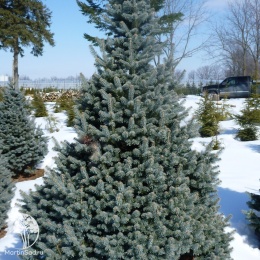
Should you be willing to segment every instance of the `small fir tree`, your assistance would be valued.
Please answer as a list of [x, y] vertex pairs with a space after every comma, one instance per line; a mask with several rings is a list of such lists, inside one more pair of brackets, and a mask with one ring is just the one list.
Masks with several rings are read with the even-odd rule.
[[58, 132], [59, 130], [59, 126], [60, 122], [58, 118], [52, 114], [48, 115], [45, 119], [46, 123], [45, 128], [45, 130], [47, 130], [51, 133]]
[[27, 103], [22, 93], [18, 90], [9, 87], [4, 90], [3, 100], [0, 104], [0, 140], [3, 144], [2, 149], [2, 153], [7, 157], [10, 168], [14, 176], [22, 174], [27, 175], [31, 173], [47, 152], [47, 138], [43, 136], [43, 131], [38, 127], [37, 127], [34, 121], [30, 116]]
[[260, 189], [258, 194], [254, 193], [249, 193], [251, 200], [247, 203], [250, 209], [248, 212], [246, 212], [247, 219], [249, 220], [250, 226], [254, 229], [259, 241], [259, 249], [260, 247]]
[[260, 124], [260, 96], [257, 94], [253, 94], [250, 98], [246, 99], [245, 103], [245, 107], [242, 111], [241, 109], [241, 114], [235, 116], [236, 121], [237, 121], [241, 128], [238, 131], [236, 137], [240, 139], [242, 141], [250, 141], [257, 140], [257, 134], [258, 130], [256, 126]]
[[69, 127], [73, 127], [74, 125], [75, 116], [74, 105], [75, 105], [72, 101], [71, 104], [69, 108], [68, 108], [66, 112], [67, 114], [67, 118], [66, 125]]
[[228, 104], [227, 103], [227, 99], [223, 98], [221, 104], [220, 102], [216, 103], [218, 107], [219, 116], [219, 120], [221, 121], [225, 121], [228, 120], [233, 119], [233, 116], [229, 109], [232, 106]]
[[244, 128], [240, 128], [237, 133], [236, 136], [240, 141], [253, 141], [258, 139], [257, 134], [257, 128], [253, 125], [248, 125], [244, 126]]
[[221, 113], [219, 112], [217, 107], [214, 101], [211, 100], [207, 94], [206, 94], [203, 99], [200, 100], [199, 106], [196, 112], [196, 117], [199, 122], [201, 125], [199, 132], [202, 137], [208, 137], [215, 136], [218, 134], [219, 130], [219, 122], [221, 117]]
[[65, 110], [67, 110], [68, 106], [68, 104], [69, 98], [63, 93], [56, 101], [54, 109], [54, 112], [57, 113], [61, 112]]
[[0, 202], [0, 213], [1, 211], [0, 218], [0, 232], [4, 227], [5, 229], [6, 224], [7, 214], [10, 208], [11, 201], [14, 195], [14, 184], [11, 177], [12, 176], [11, 171], [7, 168], [8, 164], [8, 160], [2, 155], [0, 150], [0, 195], [1, 193]]
[[73, 97], [69, 97], [65, 94], [67, 93], [63, 93], [60, 98], [56, 101], [55, 108], [54, 112], [56, 113], [61, 112], [65, 110], [68, 118], [67, 119], [66, 125], [69, 127], [73, 126], [74, 124], [75, 113], [74, 111], [75, 99], [74, 101]]
[[4, 89], [0, 86], [0, 103], [3, 99], [3, 93]]
[[[158, 22], [155, 17], [149, 0], [126, 1], [122, 0], [110, 0], [105, 13], [107, 25], [113, 37], [97, 41], [101, 49], [101, 57], [92, 49], [96, 59], [97, 73], [83, 87], [75, 122], [78, 138], [72, 143], [65, 142], [58, 150], [60, 155], [56, 158], [56, 168], [50, 170], [44, 179], [44, 186], [37, 186], [36, 191], [27, 194], [23, 193], [23, 202], [22, 211], [34, 217], [39, 225], [41, 232], [38, 242], [32, 246], [31, 250], [44, 251], [44, 259], [124, 259], [179, 260], [189, 255], [198, 259], [230, 259], [230, 250], [229, 245], [230, 235], [224, 232], [227, 222], [218, 212], [218, 199], [216, 189], [218, 172], [212, 165], [216, 159], [209, 146], [204, 152], [197, 152], [191, 149], [192, 144], [189, 140], [194, 134], [195, 125], [191, 122], [185, 126], [182, 123], [187, 114], [174, 91], [169, 89], [172, 85], [172, 76], [170, 70], [172, 60], [168, 60], [163, 64], [152, 67], [152, 61], [162, 50], [162, 44], [157, 42], [155, 36], [158, 31]], [[34, 256], [35, 260], [43, 256]], [[23, 258], [30, 259], [30, 255]]]
[[20, 89], [24, 94], [26, 96], [33, 96], [37, 91], [38, 93], [38, 90], [34, 88], [21, 87]]
[[31, 103], [32, 105], [32, 107], [34, 111], [34, 116], [37, 117], [47, 117], [48, 115], [48, 113], [42, 97], [39, 92], [35, 91], [33, 94], [33, 99]]

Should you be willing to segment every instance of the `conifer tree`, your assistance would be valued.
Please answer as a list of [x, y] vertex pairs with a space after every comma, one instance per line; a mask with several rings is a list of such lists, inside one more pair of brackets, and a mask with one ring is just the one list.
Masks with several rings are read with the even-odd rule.
[[203, 99], [200, 101], [199, 106], [196, 112], [196, 116], [201, 126], [199, 132], [202, 137], [209, 137], [217, 135], [219, 131], [219, 123], [221, 115], [220, 114], [215, 103], [210, 99], [208, 95], [205, 95]]
[[33, 99], [31, 103], [32, 105], [33, 110], [34, 108], [34, 116], [37, 117], [44, 117], [48, 116], [48, 112], [44, 103], [44, 101], [42, 97], [39, 92], [35, 91], [33, 94]]
[[3, 153], [7, 158], [10, 169], [14, 175], [22, 174], [27, 175], [31, 173], [35, 168], [37, 164], [41, 161], [47, 152], [47, 138], [43, 136], [42, 130], [38, 127], [36, 125], [34, 121], [30, 116], [27, 103], [23, 94], [18, 90], [13, 89], [12, 87], [9, 87], [4, 90], [3, 100], [0, 104], [0, 140], [3, 145], [1, 148]]
[[242, 109], [241, 114], [235, 116], [236, 121], [237, 121], [240, 126], [240, 128], [236, 136], [242, 141], [250, 141], [257, 140], [258, 136], [258, 130], [256, 126], [260, 124], [260, 99], [259, 94], [253, 94], [250, 98], [246, 99], [244, 109]]
[[73, 97], [69, 97], [65, 94], [67, 93], [63, 93], [60, 98], [56, 101], [55, 108], [54, 112], [56, 113], [61, 112], [66, 109], [67, 119], [66, 125], [69, 127], [74, 126], [74, 122], [75, 114], [74, 110], [75, 100], [74, 101]]
[[4, 88], [0, 87], [0, 103], [2, 101], [3, 97], [3, 89]]
[[74, 107], [74, 101], [72, 101], [71, 100], [70, 105], [68, 108], [66, 112], [67, 116], [66, 126], [71, 127], [75, 126], [74, 125], [75, 114]]
[[[78, 105], [78, 112], [76, 118], [76, 130], [79, 137], [72, 143], [65, 142], [58, 150], [60, 155], [56, 158], [56, 168], [51, 169], [44, 179], [44, 186], [36, 186], [36, 191], [23, 195], [22, 211], [34, 217], [39, 225], [41, 232], [38, 242], [32, 246], [31, 250], [44, 251], [44, 259], [162, 259], [177, 260], [189, 255], [198, 259], [230, 259], [229, 241], [231, 236], [223, 231], [228, 222], [218, 212], [218, 200], [216, 190], [218, 172], [212, 165], [216, 159], [209, 147], [203, 152], [197, 152], [191, 149], [189, 138], [195, 134], [195, 125], [191, 122], [184, 126], [182, 123], [187, 114], [174, 92], [169, 87], [172, 83], [172, 77], [168, 69], [172, 61], [168, 60], [163, 64], [153, 67], [151, 61], [162, 49], [162, 45], [156, 41], [155, 36], [158, 31], [158, 24], [148, 0], [125, 1], [121, 0], [111, 0], [107, 6], [106, 22], [113, 37], [97, 41], [101, 50], [101, 56], [91, 49], [96, 59], [97, 73], [85, 84]], [[31, 256], [24, 256], [26, 260]]]
[[31, 53], [35, 56], [43, 55], [44, 42], [48, 42], [52, 46], [54, 46], [53, 33], [51, 33], [49, 29], [51, 24], [51, 13], [41, 0], [25, 0], [21, 1], [11, 0], [1, 0], [0, 3], [0, 49], [10, 49], [13, 54], [13, 77], [12, 82], [15, 88], [18, 88], [18, 80], [19, 76], [18, 69], [18, 56], [24, 54], [23, 47], [32, 47]]
[[254, 229], [259, 241], [259, 247], [260, 245], [260, 189], [258, 194], [254, 193], [250, 193], [250, 196], [251, 200], [247, 203], [250, 209], [247, 213], [246, 211], [247, 220], [248, 218], [250, 225]]
[[1, 211], [0, 218], [0, 232], [6, 225], [7, 214], [10, 208], [11, 199], [13, 198], [14, 194], [14, 183], [12, 182], [11, 173], [7, 166], [8, 166], [8, 160], [2, 155], [0, 150], [0, 195], [1, 193], [0, 200], [0, 213]]
[[[100, 31], [104, 31], [107, 35], [111, 35], [111, 29], [104, 18], [103, 14], [107, 11], [106, 7], [107, 1], [105, 0], [83, 0], [85, 1], [76, 0], [82, 12], [88, 19], [88, 23], [92, 23], [95, 24], [95, 28], [99, 29]], [[150, 0], [150, 6], [153, 10], [161, 15], [158, 21], [161, 27], [161, 33], [163, 34], [167, 32], [172, 32], [172, 25], [177, 19], [181, 19], [182, 15], [181, 13], [172, 13], [168, 14], [160, 12], [163, 7], [165, 3], [165, 0]], [[96, 38], [92, 35], [85, 33], [84, 36], [87, 40], [92, 42], [95, 46], [97, 43]]]

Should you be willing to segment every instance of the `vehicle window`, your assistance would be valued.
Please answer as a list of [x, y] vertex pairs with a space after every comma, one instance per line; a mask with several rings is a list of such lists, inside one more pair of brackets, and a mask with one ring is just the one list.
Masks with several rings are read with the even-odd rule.
[[237, 84], [246, 84], [247, 82], [247, 78], [243, 78], [245, 77], [241, 78], [238, 78], [237, 80]]
[[229, 79], [225, 79], [220, 85], [225, 86], [227, 84], [228, 80]]
[[249, 88], [248, 90], [248, 84], [249, 82], [247, 77], [242, 77], [237, 79], [236, 91], [239, 92], [248, 92]]
[[228, 78], [224, 80], [220, 85], [224, 87], [224, 86], [228, 87], [229, 86], [236, 85], [236, 80], [233, 78]]
[[236, 85], [236, 80], [235, 79], [231, 79], [228, 83], [228, 85]]

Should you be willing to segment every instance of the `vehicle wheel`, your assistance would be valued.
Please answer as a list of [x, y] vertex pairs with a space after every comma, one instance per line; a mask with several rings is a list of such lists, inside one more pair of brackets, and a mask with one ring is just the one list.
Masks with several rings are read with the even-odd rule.
[[219, 101], [219, 95], [215, 92], [209, 92], [208, 94], [208, 98], [214, 101]]

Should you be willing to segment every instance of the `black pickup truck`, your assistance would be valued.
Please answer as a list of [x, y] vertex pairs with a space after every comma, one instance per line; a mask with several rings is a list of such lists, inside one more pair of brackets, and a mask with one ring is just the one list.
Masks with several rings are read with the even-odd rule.
[[258, 81], [253, 81], [251, 77], [249, 76], [235, 76], [233, 77], [229, 77], [227, 78], [219, 84], [214, 85], [210, 85], [202, 87], [202, 95], [205, 95], [206, 93], [211, 96], [216, 100], [223, 98], [245, 98], [249, 97], [252, 93], [259, 93], [260, 95], [260, 82]]

